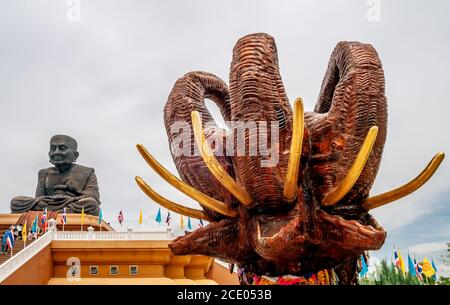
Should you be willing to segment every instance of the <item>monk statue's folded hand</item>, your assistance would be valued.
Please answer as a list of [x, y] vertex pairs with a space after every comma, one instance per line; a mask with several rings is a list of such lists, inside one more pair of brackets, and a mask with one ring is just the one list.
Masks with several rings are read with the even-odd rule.
[[62, 194], [54, 194], [56, 195], [51, 195], [50, 197], [55, 200], [59, 200], [64, 199], [68, 197], [69, 197], [69, 196]]

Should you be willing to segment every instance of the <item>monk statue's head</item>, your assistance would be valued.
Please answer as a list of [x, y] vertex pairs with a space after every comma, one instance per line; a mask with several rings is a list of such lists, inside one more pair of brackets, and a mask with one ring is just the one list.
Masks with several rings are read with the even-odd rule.
[[65, 135], [54, 135], [50, 141], [50, 149], [49, 154], [50, 162], [57, 167], [67, 165], [74, 163], [77, 159], [79, 155], [77, 148], [77, 141], [73, 138], [69, 136]]

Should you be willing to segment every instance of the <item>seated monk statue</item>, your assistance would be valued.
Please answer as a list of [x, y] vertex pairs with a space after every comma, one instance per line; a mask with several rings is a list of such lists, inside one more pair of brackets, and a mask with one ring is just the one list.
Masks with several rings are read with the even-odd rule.
[[73, 163], [78, 159], [77, 143], [74, 138], [64, 135], [56, 135], [51, 138], [49, 156], [50, 162], [55, 166], [40, 170], [38, 174], [38, 183], [35, 198], [24, 196], [16, 196], [11, 201], [11, 213], [22, 213], [31, 210], [42, 210], [47, 207], [48, 211], [62, 211], [65, 206], [67, 213], [81, 213], [83, 207], [86, 214], [99, 215], [100, 198], [98, 185], [96, 176], [93, 168], [83, 166]]

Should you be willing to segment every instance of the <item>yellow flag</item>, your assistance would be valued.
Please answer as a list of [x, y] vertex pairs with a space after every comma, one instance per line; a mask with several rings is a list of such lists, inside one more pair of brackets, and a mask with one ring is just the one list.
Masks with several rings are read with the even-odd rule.
[[425, 256], [422, 263], [422, 273], [429, 278], [433, 276], [435, 273], [435, 271], [431, 264]]
[[400, 250], [398, 251], [399, 257], [400, 267], [403, 273], [405, 273], [406, 272], [405, 267], [404, 261], [401, 255]]
[[27, 222], [25, 222], [25, 223], [22, 230], [22, 238], [25, 243], [27, 240]]
[[84, 222], [84, 207], [82, 207], [81, 219], [81, 223], [83, 226]]
[[183, 230], [184, 226], [184, 219], [182, 215], [180, 215], [180, 228], [182, 228]]
[[140, 209], [139, 220], [139, 225], [143, 224], [142, 223], [142, 217], [143, 219], [142, 212], [142, 208]]

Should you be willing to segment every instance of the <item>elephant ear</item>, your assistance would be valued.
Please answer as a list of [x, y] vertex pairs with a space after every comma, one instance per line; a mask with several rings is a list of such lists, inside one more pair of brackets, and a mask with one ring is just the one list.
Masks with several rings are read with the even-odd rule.
[[[224, 145], [225, 130], [219, 128], [204, 103], [205, 98], [211, 99], [217, 104], [226, 122], [230, 120], [230, 103], [227, 84], [213, 74], [202, 72], [190, 72], [177, 80], [170, 94], [164, 109], [164, 120], [173, 159], [182, 180], [199, 191], [230, 206], [234, 205], [235, 200], [229, 192], [216, 179], [210, 172], [198, 151], [194, 136], [191, 118], [191, 112], [197, 110], [200, 114], [207, 141], [216, 145]], [[227, 171], [230, 176], [234, 177], [234, 173], [231, 160], [223, 153], [216, 151], [216, 157], [222, 167]], [[207, 208], [204, 208], [206, 214], [211, 218], [216, 220], [220, 218], [219, 214]]]
[[337, 204], [346, 204], [357, 203], [367, 197], [378, 170], [386, 137], [387, 121], [387, 104], [385, 95], [384, 76], [381, 62], [375, 49], [370, 45], [357, 42], [339, 42], [333, 51], [322, 85], [317, 103], [313, 112], [305, 113], [305, 122], [310, 132], [311, 144], [310, 173], [316, 196], [320, 201], [339, 186], [348, 172], [361, 148], [369, 129], [374, 126], [378, 126], [378, 134], [372, 149], [363, 169], [356, 182], [347, 194], [338, 200]]

